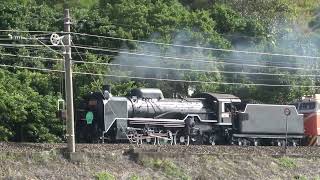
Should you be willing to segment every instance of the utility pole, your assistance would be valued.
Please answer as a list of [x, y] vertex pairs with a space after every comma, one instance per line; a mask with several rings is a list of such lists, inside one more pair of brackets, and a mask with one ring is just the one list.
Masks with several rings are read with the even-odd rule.
[[67, 114], [66, 120], [67, 128], [67, 137], [68, 151], [71, 153], [75, 152], [75, 148], [74, 117], [73, 97], [73, 93], [72, 72], [72, 67], [71, 58], [72, 60], [71, 53], [71, 40], [70, 29], [71, 23], [70, 18], [69, 9], [65, 9], [64, 12], [64, 32], [66, 32], [63, 39], [65, 48], [64, 56], [65, 64], [65, 79], [66, 93], [65, 91], [67, 110], [66, 108]]

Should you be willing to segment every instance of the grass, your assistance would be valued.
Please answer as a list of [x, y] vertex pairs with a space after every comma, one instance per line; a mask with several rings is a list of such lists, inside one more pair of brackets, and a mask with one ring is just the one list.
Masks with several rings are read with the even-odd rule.
[[144, 159], [142, 160], [142, 164], [146, 167], [150, 167], [155, 170], [160, 170], [169, 178], [176, 178], [186, 180], [192, 179], [187, 175], [185, 174], [181, 168], [180, 168], [175, 164], [171, 161], [167, 159], [163, 160], [162, 159], [158, 159], [148, 158], [149, 159]]
[[107, 172], [100, 172], [95, 174], [95, 178], [98, 180], [115, 180], [116, 178], [111, 174]]
[[215, 162], [216, 160], [217, 162], [217, 157], [212, 155], [203, 155], [205, 156], [201, 156], [200, 159], [202, 161], [207, 163], [205, 164], [210, 164]]
[[130, 176], [130, 180], [140, 180], [140, 177], [134, 174]]
[[295, 178], [293, 179], [300, 180], [308, 180], [305, 176], [301, 175], [297, 175], [293, 177]]
[[18, 161], [22, 159], [26, 159], [31, 162], [37, 163], [39, 164], [48, 163], [59, 158], [57, 152], [53, 151], [45, 151], [41, 152], [37, 152], [25, 153], [7, 152], [0, 152], [0, 161]]
[[287, 168], [292, 169], [297, 167], [297, 166], [296, 162], [292, 159], [288, 157], [283, 157], [278, 160], [279, 165], [285, 168]]

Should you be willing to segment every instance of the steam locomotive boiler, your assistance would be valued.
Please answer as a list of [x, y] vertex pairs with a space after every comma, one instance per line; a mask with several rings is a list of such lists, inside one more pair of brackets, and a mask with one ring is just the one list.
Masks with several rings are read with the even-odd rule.
[[[144, 143], [157, 144], [161, 143], [180, 144], [240, 144], [251, 144], [255, 145], [262, 144], [279, 143], [283, 142], [286, 133], [294, 146], [303, 136], [303, 122], [302, 115], [298, 114], [294, 106], [284, 105], [275, 105], [251, 104], [247, 105], [245, 110], [240, 111], [241, 100], [237, 97], [229, 94], [201, 93], [196, 95], [191, 98], [184, 98], [170, 99], [164, 98], [161, 90], [150, 88], [137, 88], [130, 91], [126, 97], [113, 97], [108, 91], [91, 93], [86, 96], [78, 109], [76, 125], [76, 138], [78, 142], [119, 142], [128, 141], [131, 143]], [[285, 118], [291, 119], [289, 126], [287, 127], [289, 131], [285, 131], [282, 125]], [[288, 109], [293, 112], [288, 116], [283, 115], [284, 109]]]

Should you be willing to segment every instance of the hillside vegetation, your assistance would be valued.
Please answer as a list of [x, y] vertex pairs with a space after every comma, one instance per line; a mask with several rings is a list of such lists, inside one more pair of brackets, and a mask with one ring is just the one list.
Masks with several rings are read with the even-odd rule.
[[[74, 86], [75, 106], [79, 103], [83, 95], [91, 91], [100, 90], [103, 84], [113, 84], [113, 95], [124, 95], [130, 87], [157, 87], [162, 89], [166, 97], [171, 97], [173, 93], [186, 96], [189, 88], [194, 88], [196, 92], [218, 92], [234, 94], [244, 99], [252, 99], [267, 103], [287, 103], [305, 94], [312, 94], [318, 92], [319, 79], [318, 75], [319, 64], [317, 59], [304, 57], [280, 56], [191, 48], [141, 43], [132, 40], [150, 41], [188, 46], [197, 46], [221, 49], [234, 49], [243, 51], [285, 54], [294, 54], [302, 56], [319, 56], [319, 0], [257, 0], [203, 0], [199, 1], [193, 0], [72, 0], [68, 1], [56, 0], [3, 0], [0, 6], [0, 30], [20, 30], [18, 31], [0, 31], [0, 64], [13, 66], [0, 69], [0, 141], [63, 142], [63, 123], [55, 118], [56, 104], [58, 99], [63, 97], [63, 74], [56, 72], [50, 73], [41, 71], [22, 69], [18, 67], [33, 67], [45, 69], [62, 70], [63, 66], [61, 61], [63, 49], [58, 47], [49, 48], [45, 46], [17, 47], [8, 44], [42, 45], [35, 37], [41, 37], [40, 42], [50, 45], [48, 39], [52, 32], [59, 32], [63, 30], [63, 7], [70, 8], [72, 19], [72, 31], [81, 34], [71, 34], [74, 45], [96, 47], [109, 50], [92, 50], [85, 48], [73, 48], [73, 60], [114, 64], [112, 65], [74, 63], [74, 71], [103, 74], [107, 76], [93, 76], [82, 74], [74, 74]], [[122, 78], [116, 76], [182, 80], [186, 82], [175, 82]], [[13, 36], [22, 36], [28, 39], [16, 40], [7, 39], [9, 34]], [[88, 36], [84, 34], [90, 34], [121, 38], [115, 39]], [[152, 55], [147, 57], [117, 52], [118, 51]], [[160, 69], [135, 67], [139, 65], [161, 67]], [[260, 86], [264, 84], [284, 85], [280, 87]], [[28, 56], [57, 59], [31, 58]]]

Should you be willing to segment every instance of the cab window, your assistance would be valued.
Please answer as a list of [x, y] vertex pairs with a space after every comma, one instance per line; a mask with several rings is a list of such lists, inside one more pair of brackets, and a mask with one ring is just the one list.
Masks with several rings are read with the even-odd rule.
[[231, 110], [232, 106], [231, 103], [225, 103], [224, 106], [224, 112], [231, 112], [232, 108]]
[[305, 103], [301, 103], [299, 107], [299, 110], [311, 110], [315, 109], [316, 103], [314, 102], [309, 102]]

